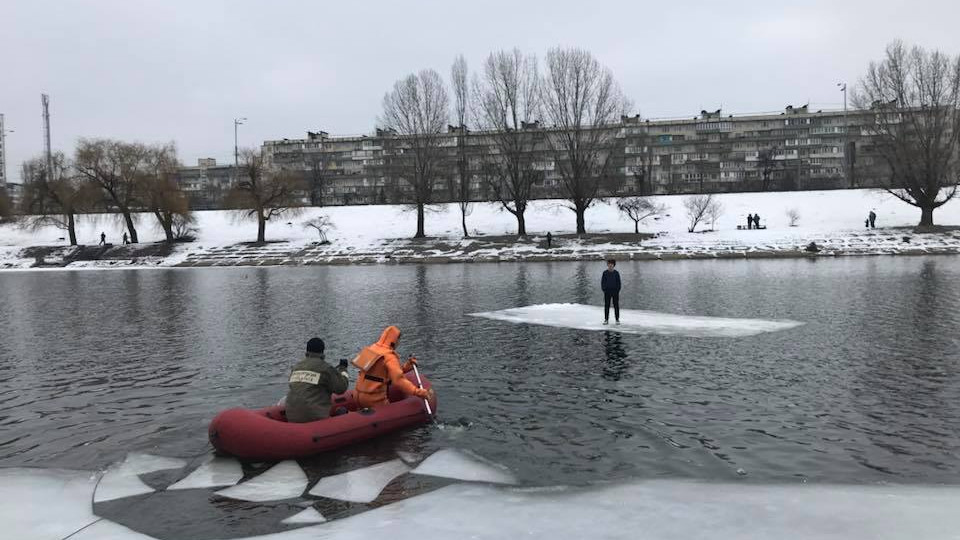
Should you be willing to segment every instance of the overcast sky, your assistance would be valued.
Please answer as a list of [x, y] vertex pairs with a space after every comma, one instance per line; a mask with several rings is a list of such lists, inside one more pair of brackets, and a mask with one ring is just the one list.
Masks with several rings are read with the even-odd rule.
[[234, 117], [249, 118], [240, 129], [240, 146], [257, 146], [265, 139], [302, 138], [306, 130], [324, 130], [336, 135], [372, 132], [384, 94], [397, 78], [423, 68], [436, 68], [447, 80], [454, 55], [463, 53], [473, 71], [490, 51], [516, 46], [542, 56], [553, 45], [586, 47], [613, 72], [644, 118], [693, 116], [703, 109], [723, 108], [728, 113], [775, 111], [788, 104], [810, 103], [815, 108], [841, 108], [843, 99], [835, 83], [858, 80], [870, 61], [881, 57], [886, 44], [896, 38], [955, 54], [960, 52], [960, 0], [917, 0], [750, 1], [523, 1], [288, 1], [129, 0], [93, 1], [0, 0], [0, 111], [6, 115], [9, 178], [18, 182], [20, 162], [42, 151], [41, 92], [50, 94], [53, 148], [71, 153], [79, 137], [108, 137], [147, 142], [176, 141], [182, 162], [194, 165], [199, 156], [232, 162]]

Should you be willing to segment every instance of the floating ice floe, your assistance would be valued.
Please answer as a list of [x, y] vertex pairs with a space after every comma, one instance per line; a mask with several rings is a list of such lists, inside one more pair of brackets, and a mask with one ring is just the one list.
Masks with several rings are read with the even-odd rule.
[[236, 485], [243, 477], [242, 465], [236, 460], [231, 458], [215, 457], [204, 463], [185, 478], [168, 487], [167, 490], [205, 488]]
[[92, 472], [55, 469], [12, 468], [0, 470], [0, 537], [21, 540], [59, 540], [97, 520], [90, 503], [99, 475]]
[[114, 522], [106, 520], [100, 520], [73, 535], [69, 536], [69, 540], [159, 540], [154, 537], [134, 531], [124, 526]]
[[325, 517], [318, 511], [315, 508], [311, 507], [288, 518], [285, 519], [280, 523], [293, 525], [296, 524], [310, 524], [323, 523], [327, 521]]
[[397, 459], [341, 474], [323, 478], [309, 491], [311, 495], [326, 497], [350, 502], [367, 503], [374, 501], [383, 489], [395, 478], [411, 470], [403, 461]]
[[149, 487], [140, 480], [139, 475], [164, 470], [182, 468], [187, 464], [184, 460], [137, 453], [130, 453], [121, 464], [113, 466], [105, 472], [96, 488], [94, 496], [94, 502], [101, 502], [153, 492], [153, 488]]
[[474, 316], [516, 323], [534, 324], [565, 328], [600, 331], [612, 331], [631, 334], [656, 334], [695, 337], [743, 337], [789, 329], [804, 324], [796, 321], [691, 316], [640, 310], [620, 309], [620, 324], [603, 325], [603, 307], [565, 303], [561, 304], [541, 304], [496, 311], [470, 314]]
[[477, 456], [467, 452], [450, 449], [444, 449], [433, 454], [425, 460], [412, 472], [416, 474], [476, 482], [484, 482], [504, 484], [512, 484], [516, 483], [514, 476], [505, 468], [488, 462]]
[[306, 475], [296, 461], [288, 460], [275, 465], [265, 472], [247, 481], [217, 492], [221, 496], [244, 501], [262, 502], [288, 499], [301, 496], [308, 482]]

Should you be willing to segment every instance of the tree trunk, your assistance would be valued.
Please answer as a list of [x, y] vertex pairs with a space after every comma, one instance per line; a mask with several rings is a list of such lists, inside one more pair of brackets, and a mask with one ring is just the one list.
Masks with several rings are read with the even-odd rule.
[[586, 208], [579, 208], [579, 207], [575, 209], [576, 217], [576, 232], [578, 235], [582, 234], [586, 234], [585, 225], [585, 214]]
[[73, 212], [67, 212], [66, 218], [67, 216], [68, 233], [71, 246], [77, 246], [77, 240], [76, 235], [75, 218]]
[[517, 219], [518, 225], [518, 229], [517, 236], [526, 236], [525, 220], [524, 211], [518, 210], [515, 215]]
[[919, 224], [920, 227], [932, 227], [934, 223], [933, 222], [933, 214], [934, 208], [931, 206], [922, 206], [921, 209], [922, 213], [921, 216], [921, 220]]
[[462, 206], [461, 205], [462, 225], [464, 237], [465, 238], [469, 238], [469, 234], [467, 229], [466, 218], [466, 208]]
[[172, 214], [166, 214], [160, 210], [154, 212], [165, 234], [166, 242], [171, 243], [174, 241], [172, 226]]
[[417, 230], [414, 238], [425, 238], [425, 229], [424, 224], [425, 218], [424, 211], [424, 207], [423, 203], [417, 203]]
[[126, 208], [121, 208], [127, 228], [130, 233], [130, 242], [134, 244], [138, 244], [138, 239], [137, 232], [134, 225], [130, 211]]
[[258, 230], [257, 243], [265, 243], [265, 235], [266, 219], [264, 216], [262, 211], [258, 211], [257, 215], [258, 221]]
[[639, 234], [639, 227], [638, 229], [639, 220], [636, 220], [635, 223], [635, 234]]

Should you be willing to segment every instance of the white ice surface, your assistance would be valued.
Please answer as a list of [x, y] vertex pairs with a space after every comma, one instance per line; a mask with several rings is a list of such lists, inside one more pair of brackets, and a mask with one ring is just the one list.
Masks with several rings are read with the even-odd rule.
[[91, 500], [99, 475], [92, 472], [54, 469], [15, 468], [11, 469], [0, 469], [0, 538], [23, 540], [58, 540], [94, 522], [97, 518], [92, 511]]
[[415, 474], [425, 475], [469, 481], [508, 484], [515, 484], [515, 478], [506, 468], [487, 462], [481, 458], [468, 452], [449, 449], [443, 449], [431, 455], [412, 471]]
[[309, 491], [311, 495], [358, 503], [368, 503], [374, 501], [383, 489], [395, 478], [411, 470], [403, 461], [397, 459], [341, 474], [323, 478]]
[[105, 519], [101, 519], [89, 527], [70, 537], [69, 540], [157, 540], [154, 537], [137, 532], [117, 523]]
[[154, 490], [140, 480], [139, 475], [162, 470], [181, 468], [187, 464], [184, 460], [137, 453], [130, 453], [123, 462], [113, 466], [105, 472], [96, 488], [94, 496], [94, 502], [101, 502], [153, 492]]
[[218, 487], [223, 486], [231, 486], [238, 483], [243, 477], [242, 465], [237, 460], [230, 458], [214, 457], [200, 466], [185, 478], [168, 487], [168, 490]]
[[308, 483], [306, 475], [296, 461], [288, 460], [279, 463], [263, 473], [247, 481], [217, 492], [218, 495], [234, 499], [258, 502], [275, 501], [298, 497], [302, 495]]
[[603, 325], [603, 307], [578, 304], [563, 303], [533, 305], [491, 312], [475, 313], [470, 315], [515, 323], [535, 324], [565, 328], [600, 331], [612, 331], [631, 334], [649, 334], [678, 335], [692, 337], [743, 337], [789, 329], [804, 324], [796, 321], [691, 316], [640, 310], [620, 309], [620, 325], [614, 324], [612, 309], [610, 325]]
[[308, 524], [323, 523], [327, 521], [325, 517], [318, 511], [315, 508], [311, 507], [305, 510], [283, 520], [281, 523], [286, 524]]

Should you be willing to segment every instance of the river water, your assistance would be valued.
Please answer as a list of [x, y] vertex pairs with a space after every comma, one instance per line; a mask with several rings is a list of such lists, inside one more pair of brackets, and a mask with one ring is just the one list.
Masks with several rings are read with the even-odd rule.
[[209, 453], [206, 425], [219, 410], [235, 406], [258, 407], [273, 403], [285, 393], [285, 378], [309, 337], [322, 336], [332, 362], [375, 340], [385, 325], [396, 324], [404, 331], [400, 354], [416, 353], [439, 391], [441, 427], [423, 427], [317, 459], [372, 462], [399, 449], [422, 453], [444, 448], [465, 448], [510, 468], [524, 485], [579, 484], [628, 478], [688, 478], [766, 482], [959, 483], [960, 474], [960, 257], [878, 257], [824, 260], [716, 261], [621, 263], [623, 306], [679, 314], [803, 321], [799, 328], [744, 338], [706, 338], [608, 333], [514, 324], [474, 317], [470, 313], [552, 302], [602, 303], [598, 282], [603, 263], [570, 263], [24, 272], [0, 274], [0, 465], [97, 469], [119, 460], [131, 450], [186, 458]]

